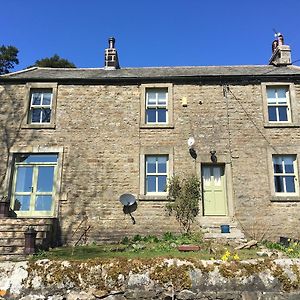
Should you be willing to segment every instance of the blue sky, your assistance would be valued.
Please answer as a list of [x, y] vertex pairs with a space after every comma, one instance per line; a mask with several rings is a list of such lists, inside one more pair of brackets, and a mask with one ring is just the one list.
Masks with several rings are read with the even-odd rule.
[[[284, 34], [286, 44], [290, 44], [292, 51], [292, 61], [300, 60], [300, 0], [212, 0], [208, 1], [196, 0], [54, 0], [0, 0], [1, 7], [0, 30], [0, 44], [16, 46], [19, 50], [20, 65], [14, 70], [19, 70], [32, 64], [38, 59], [56, 54], [73, 62], [78, 67], [103, 67], [104, 50], [107, 46], [107, 39], [111, 36], [115, 37], [121, 67], [201, 65], [230, 65], [267, 64], [271, 54], [271, 44], [274, 37], [273, 28]], [[300, 66], [300, 61], [295, 63]]]

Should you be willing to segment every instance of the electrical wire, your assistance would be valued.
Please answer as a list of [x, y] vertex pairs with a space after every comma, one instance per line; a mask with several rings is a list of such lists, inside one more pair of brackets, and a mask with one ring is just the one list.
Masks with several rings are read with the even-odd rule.
[[[227, 90], [233, 97], [238, 103], [244, 112], [248, 119], [253, 125], [260, 134], [268, 144], [275, 152], [277, 154], [278, 154], [277, 149], [272, 145], [268, 139], [264, 134], [259, 127], [252, 118], [251, 116], [244, 107], [238, 98], [237, 98], [228, 85], [227, 86]], [[229, 116], [228, 117], [229, 119]]]

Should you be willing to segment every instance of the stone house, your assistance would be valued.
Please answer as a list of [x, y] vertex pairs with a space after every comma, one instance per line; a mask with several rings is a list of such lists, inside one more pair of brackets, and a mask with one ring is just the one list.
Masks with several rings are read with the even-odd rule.
[[[105, 68], [83, 69], [32, 68], [0, 76], [0, 120], [1, 142], [0, 171], [1, 193], [8, 196], [1, 203], [0, 233], [1, 251], [12, 252], [19, 247], [26, 228], [32, 225], [38, 232], [38, 242], [47, 244], [46, 237], [55, 244], [66, 243], [110, 241], [119, 240], [124, 236], [138, 234], [147, 235], [179, 230], [176, 220], [165, 212], [167, 180], [175, 174], [182, 177], [193, 172], [201, 179], [203, 197], [199, 203], [200, 211], [196, 224], [208, 230], [207, 237], [218, 237], [220, 224], [230, 224], [233, 236], [244, 236], [277, 240], [281, 236], [300, 238], [298, 231], [300, 211], [299, 176], [300, 136], [300, 67], [291, 65], [290, 49], [280, 36], [273, 43], [273, 52], [269, 65], [130, 68], [120, 68], [113, 37], [109, 41], [109, 48], [105, 50]], [[135, 199], [131, 216], [119, 200], [124, 193]]]

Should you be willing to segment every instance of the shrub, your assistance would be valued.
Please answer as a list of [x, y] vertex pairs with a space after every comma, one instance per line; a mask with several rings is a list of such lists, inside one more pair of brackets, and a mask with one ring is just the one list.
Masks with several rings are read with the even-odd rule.
[[175, 175], [169, 182], [168, 189], [169, 187], [168, 203], [166, 207], [170, 215], [174, 213], [177, 220], [185, 233], [190, 233], [191, 226], [199, 212], [199, 202], [201, 197], [200, 190], [200, 182], [196, 175], [191, 175], [181, 180]]

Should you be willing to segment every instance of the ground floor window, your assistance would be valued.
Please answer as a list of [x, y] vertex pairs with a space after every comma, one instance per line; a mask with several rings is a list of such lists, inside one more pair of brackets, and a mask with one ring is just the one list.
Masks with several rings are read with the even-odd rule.
[[56, 190], [55, 184], [56, 180], [58, 154], [23, 154], [15, 154], [14, 159], [14, 169], [11, 193], [11, 208], [19, 215], [50, 215], [54, 208], [53, 200]]
[[167, 189], [168, 166], [168, 155], [146, 155], [145, 162], [146, 160], [146, 172], [145, 176], [146, 184], [145, 183], [146, 190], [146, 194], [156, 193], [166, 193]]
[[273, 163], [274, 181], [275, 193], [281, 195], [293, 193], [293, 194], [297, 193], [297, 187], [296, 182], [297, 178], [296, 155], [273, 155], [272, 159]]

